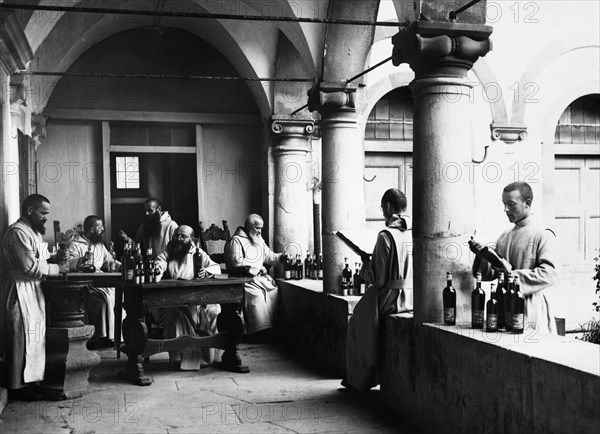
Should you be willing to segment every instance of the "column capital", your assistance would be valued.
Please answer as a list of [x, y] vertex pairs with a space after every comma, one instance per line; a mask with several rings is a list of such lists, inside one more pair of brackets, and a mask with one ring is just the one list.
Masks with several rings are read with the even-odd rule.
[[477, 60], [487, 54], [492, 48], [492, 44], [489, 38], [493, 30], [491, 26], [480, 24], [439, 22], [415, 21], [392, 38], [393, 46], [393, 64], [397, 66], [403, 63], [408, 63], [415, 73], [417, 79], [439, 77], [457, 77], [464, 78]]
[[337, 82], [338, 83], [324, 82], [319, 82], [308, 93], [309, 111], [317, 111], [322, 114], [329, 112], [356, 112], [358, 85], [353, 83]]
[[21, 69], [25, 69], [33, 57], [33, 53], [26, 36], [15, 14], [9, 10], [0, 14], [0, 66], [9, 74]]
[[309, 152], [308, 141], [315, 129], [315, 120], [311, 117], [301, 117], [285, 115], [273, 115], [271, 118], [271, 130], [276, 141], [274, 152], [278, 153], [289, 152], [305, 152]]
[[37, 151], [37, 147], [42, 144], [42, 140], [46, 138], [46, 122], [48, 117], [44, 115], [39, 114], [37, 115], [32, 115], [31, 120], [31, 136], [35, 143], [36, 149]]

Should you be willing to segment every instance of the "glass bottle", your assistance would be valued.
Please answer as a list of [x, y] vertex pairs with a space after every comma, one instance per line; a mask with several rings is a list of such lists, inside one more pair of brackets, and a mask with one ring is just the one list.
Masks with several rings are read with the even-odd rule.
[[485, 293], [481, 287], [481, 282], [482, 278], [481, 273], [477, 273], [476, 278], [476, 286], [471, 295], [472, 328], [475, 329], [482, 329], [484, 322], [485, 298]]
[[498, 310], [497, 292], [495, 288], [496, 284], [491, 282], [490, 291], [490, 298], [486, 304], [486, 331], [491, 332], [498, 331], [498, 317], [499, 319]]
[[515, 275], [514, 282], [514, 287], [512, 321], [512, 333], [517, 334], [522, 334], [524, 331], [524, 316], [525, 300], [523, 295], [520, 290], [520, 284], [519, 277]]
[[444, 325], [456, 325], [456, 292], [452, 285], [452, 272], [447, 272], [446, 279], [447, 283], [445, 288], [443, 290], [443, 307]]

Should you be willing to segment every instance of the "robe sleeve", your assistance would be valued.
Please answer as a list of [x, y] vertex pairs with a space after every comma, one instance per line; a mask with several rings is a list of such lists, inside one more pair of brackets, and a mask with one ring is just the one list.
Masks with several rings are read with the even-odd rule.
[[84, 255], [80, 250], [77, 243], [71, 242], [68, 247], [67, 250], [67, 254], [69, 265], [69, 270], [72, 271], [77, 271], [77, 263], [80, 257]]
[[59, 268], [57, 264], [50, 264], [45, 260], [36, 257], [35, 252], [34, 240], [23, 231], [18, 229], [14, 229], [9, 232], [5, 240], [4, 247], [9, 259], [10, 263], [15, 265], [23, 273], [33, 279], [41, 280], [45, 276], [59, 276]]
[[543, 230], [540, 235], [539, 243], [535, 244], [531, 247], [537, 249], [531, 253], [536, 255], [535, 262], [535, 267], [531, 269], [520, 269], [512, 270], [514, 274], [519, 277], [521, 291], [525, 296], [543, 290], [556, 284], [559, 279], [559, 273], [557, 267], [556, 236], [549, 230]]
[[215, 274], [221, 274], [221, 270], [220, 265], [213, 261], [208, 254], [201, 249], [199, 249], [201, 257], [202, 268], [203, 268], [208, 272], [214, 275]]
[[279, 263], [280, 259], [283, 254], [281, 253], [274, 253], [265, 243], [264, 246], [264, 256], [265, 258], [264, 263], [268, 265], [275, 265]]
[[391, 248], [392, 248], [391, 244], [392, 240], [383, 231], [378, 234], [371, 261], [363, 264], [360, 274], [367, 284], [371, 284], [379, 289], [384, 288], [387, 282]]
[[160, 253], [155, 260], [155, 269], [158, 270], [158, 274], [156, 276], [156, 281], [159, 282], [162, 278], [167, 268], [168, 258], [166, 250], [165, 252]]

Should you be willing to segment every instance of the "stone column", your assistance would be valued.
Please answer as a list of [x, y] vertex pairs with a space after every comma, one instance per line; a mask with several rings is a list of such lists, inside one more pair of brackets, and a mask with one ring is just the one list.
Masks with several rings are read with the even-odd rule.
[[341, 273], [344, 266], [344, 258], [354, 255], [332, 232], [339, 230], [358, 230], [364, 228], [365, 218], [363, 177], [364, 169], [364, 159], [363, 138], [357, 122], [357, 98], [358, 86], [354, 84], [338, 83], [320, 83], [309, 92], [309, 111], [317, 110], [321, 113], [322, 155], [321, 179], [322, 183], [322, 236], [324, 267], [324, 292], [336, 294], [341, 293]]
[[309, 140], [314, 128], [314, 120], [310, 118], [304, 118], [281, 115], [273, 115], [271, 127], [275, 141], [273, 152], [275, 171], [274, 226], [274, 251], [293, 255], [300, 254], [304, 258], [308, 249], [309, 223], [306, 218], [307, 209], [310, 205], [310, 196], [307, 188], [308, 178], [306, 159], [309, 148]]
[[472, 261], [467, 244], [475, 229], [474, 188], [469, 173], [472, 162], [470, 87], [467, 83], [467, 74], [475, 61], [491, 49], [489, 38], [492, 28], [484, 25], [439, 23], [416, 21], [394, 37], [394, 64], [409, 63], [416, 76], [411, 85], [414, 103], [413, 189], [414, 285], [414, 313], [416, 322], [442, 322], [442, 289], [445, 285], [445, 271], [452, 271], [457, 292], [457, 321], [470, 321], [470, 293], [474, 284], [470, 272]]

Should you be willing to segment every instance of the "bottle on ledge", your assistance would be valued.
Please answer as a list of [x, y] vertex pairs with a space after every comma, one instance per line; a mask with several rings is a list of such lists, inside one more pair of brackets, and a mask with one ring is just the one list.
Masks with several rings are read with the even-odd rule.
[[513, 304], [512, 321], [512, 333], [517, 334], [522, 334], [524, 331], [524, 316], [525, 300], [523, 295], [520, 290], [520, 284], [519, 277], [515, 275], [514, 282], [514, 294], [513, 298], [514, 302]]
[[304, 279], [310, 279], [310, 255], [308, 252], [304, 261], [304, 275], [303, 273]]
[[344, 263], [345, 261], [345, 266], [343, 270], [342, 271], [342, 295], [351, 295], [352, 285], [352, 272], [349, 266], [348, 262], [348, 258], [345, 258]]
[[447, 284], [443, 291], [443, 305], [444, 325], [456, 325], [456, 292], [452, 285], [452, 272], [447, 272], [446, 281], [447, 279]]
[[472, 329], [482, 329], [484, 322], [485, 296], [485, 292], [481, 289], [481, 282], [482, 278], [481, 273], [477, 273], [476, 278], [476, 286], [471, 295]]
[[494, 332], [498, 331], [498, 317], [499, 319], [498, 310], [497, 292], [495, 289], [496, 284], [491, 282], [490, 291], [490, 298], [486, 304], [486, 332]]
[[360, 268], [359, 267], [359, 263], [355, 263], [355, 272], [352, 279], [353, 281], [353, 295], [360, 295], [360, 288], [361, 278], [359, 272]]
[[319, 280], [323, 280], [323, 258], [321, 253], [320, 252], [319, 257], [317, 263], [317, 270], [316, 268], [317, 274], [317, 279]]
[[284, 280], [291, 280], [291, 276], [292, 268], [290, 259], [289, 255], [285, 254], [284, 265]]
[[509, 272], [507, 284], [507, 289], [504, 300], [505, 323], [505, 327], [507, 331], [512, 331], [512, 323], [513, 319], [512, 315], [514, 302], [513, 296], [514, 290], [514, 278], [511, 271]]
[[504, 329], [506, 325], [505, 318], [505, 311], [504, 304], [506, 296], [506, 286], [505, 284], [504, 273], [500, 273], [498, 280], [498, 283], [495, 295], [496, 296], [498, 315], [498, 329]]

